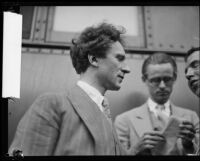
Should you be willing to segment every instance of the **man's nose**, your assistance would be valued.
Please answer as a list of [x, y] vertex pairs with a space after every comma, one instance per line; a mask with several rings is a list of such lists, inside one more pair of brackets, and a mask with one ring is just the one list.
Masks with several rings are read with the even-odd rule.
[[161, 81], [159, 85], [160, 88], [165, 88], [166, 86], [165, 82], [162, 80]]
[[185, 74], [187, 79], [191, 79], [189, 78], [194, 75], [194, 70], [192, 68], [188, 68], [186, 73]]
[[124, 64], [123, 68], [122, 66], [122, 70], [125, 74], [130, 73], [130, 69], [128, 65], [127, 64]]

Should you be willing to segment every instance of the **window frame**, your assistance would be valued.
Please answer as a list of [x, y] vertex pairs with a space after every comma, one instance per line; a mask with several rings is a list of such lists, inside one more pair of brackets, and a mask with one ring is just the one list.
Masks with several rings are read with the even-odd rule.
[[[27, 39], [23, 38], [23, 35], [22, 36], [22, 42], [25, 43], [29, 43], [33, 42], [34, 34], [34, 29], [36, 21], [36, 16], [38, 8], [37, 7], [33, 7], [33, 15], [31, 25], [29, 38]], [[22, 14], [21, 11], [20, 14]], [[23, 5], [22, 7], [24, 7]], [[23, 34], [23, 30], [22, 33]], [[24, 22], [24, 19], [23, 20]]]
[[[81, 33], [79, 32], [67, 32], [53, 31], [54, 18], [55, 14], [55, 6], [48, 8], [48, 14], [46, 32], [45, 42], [49, 43], [53, 43], [62, 45], [67, 46], [71, 44], [71, 40], [76, 37]], [[145, 43], [145, 39], [144, 20], [144, 10], [142, 6], [137, 6], [138, 8], [138, 32], [139, 30], [138, 36], [131, 36], [125, 35], [126, 48], [144, 48], [146, 47]], [[133, 44], [135, 45], [132, 45]]]

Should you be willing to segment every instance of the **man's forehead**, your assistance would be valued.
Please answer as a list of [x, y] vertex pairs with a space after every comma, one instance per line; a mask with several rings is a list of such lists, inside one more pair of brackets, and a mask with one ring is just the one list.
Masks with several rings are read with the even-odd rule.
[[155, 69], [159, 69], [157, 70], [162, 69], [169, 69], [173, 68], [171, 63], [163, 63], [159, 64], [149, 64], [147, 68]]
[[188, 57], [188, 61], [199, 60], [200, 58], [199, 59], [200, 55], [200, 51], [196, 51], [194, 52]]
[[147, 68], [147, 73], [153, 74], [158, 73], [173, 73], [173, 68], [171, 64], [170, 63], [167, 63], [163, 64], [149, 64]]
[[123, 47], [120, 42], [116, 41], [118, 42], [114, 42], [111, 46], [111, 48], [107, 51], [110, 52], [115, 53], [117, 55], [125, 55], [125, 51]]

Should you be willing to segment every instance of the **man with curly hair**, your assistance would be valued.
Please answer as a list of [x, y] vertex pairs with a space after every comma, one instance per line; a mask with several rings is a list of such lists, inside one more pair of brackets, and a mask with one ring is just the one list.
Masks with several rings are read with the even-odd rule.
[[97, 26], [88, 27], [82, 32], [77, 40], [73, 40], [70, 52], [72, 63], [77, 73], [80, 74], [80, 78], [76, 84], [64, 94], [45, 94], [36, 99], [35, 101], [21, 120], [19, 124], [13, 141], [9, 150], [11, 153], [13, 149], [21, 149], [24, 155], [108, 155], [122, 155], [124, 152], [119, 143], [110, 115], [107, 115], [109, 110], [106, 106], [106, 100], [103, 96], [107, 90], [119, 90], [125, 74], [130, 72], [129, 68], [126, 63], [126, 58], [121, 35], [124, 31], [117, 28], [110, 24], [102, 23]]

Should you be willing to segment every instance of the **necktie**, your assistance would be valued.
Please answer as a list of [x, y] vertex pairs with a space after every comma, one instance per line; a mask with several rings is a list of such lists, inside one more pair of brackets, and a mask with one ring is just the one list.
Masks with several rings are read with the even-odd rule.
[[117, 135], [115, 129], [113, 127], [112, 119], [110, 110], [109, 105], [107, 98], [104, 97], [103, 101], [102, 102], [103, 112], [106, 117], [108, 121], [111, 126], [112, 131], [112, 135], [114, 143], [115, 150], [115, 154], [117, 154], [117, 150], [118, 151], [117, 149], [118, 147], [117, 138], [118, 140]]
[[158, 120], [161, 121], [164, 126], [166, 126], [168, 122], [168, 118], [169, 119], [167, 115], [164, 113], [165, 107], [164, 105], [157, 105], [156, 108], [156, 112]]
[[109, 106], [108, 100], [104, 97], [103, 101], [102, 102], [103, 111], [108, 120], [112, 122], [112, 119], [110, 111]]

